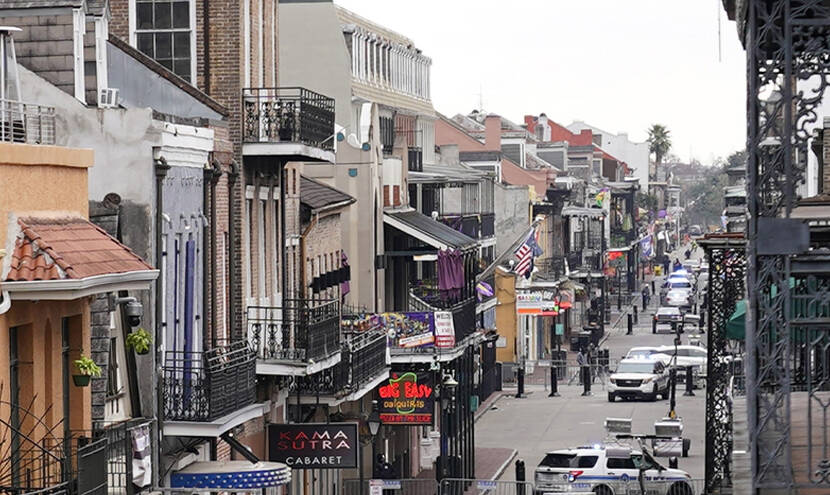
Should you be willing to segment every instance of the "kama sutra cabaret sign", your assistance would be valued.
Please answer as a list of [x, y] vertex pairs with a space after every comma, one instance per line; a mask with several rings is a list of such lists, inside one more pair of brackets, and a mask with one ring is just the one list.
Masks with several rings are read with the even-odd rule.
[[379, 411], [381, 422], [385, 424], [410, 425], [425, 425], [433, 423], [435, 396], [434, 384], [431, 373], [399, 372], [392, 372], [389, 379], [385, 381], [378, 389], [379, 403]]
[[356, 423], [320, 423], [318, 424], [272, 424], [268, 425], [269, 460], [286, 464], [294, 469], [327, 469], [356, 468], [358, 456], [358, 431]]

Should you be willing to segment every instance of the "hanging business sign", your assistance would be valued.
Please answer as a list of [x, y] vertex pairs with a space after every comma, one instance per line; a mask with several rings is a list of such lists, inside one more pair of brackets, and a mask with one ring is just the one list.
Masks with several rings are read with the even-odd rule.
[[293, 469], [329, 469], [356, 468], [359, 448], [357, 423], [309, 423], [305, 424], [268, 424], [269, 460], [286, 464]]
[[431, 425], [433, 421], [435, 394], [433, 377], [431, 373], [423, 372], [392, 372], [389, 378], [378, 387], [377, 394], [379, 398], [379, 413], [382, 424], [409, 425]]
[[384, 313], [379, 316], [381, 323], [389, 338], [389, 346], [408, 349], [426, 347], [431, 347], [435, 344], [434, 325], [434, 317], [432, 312], [397, 312], [395, 313]]
[[516, 298], [517, 314], [522, 315], [549, 316], [555, 316], [559, 314], [559, 304], [555, 293], [550, 291], [536, 290], [538, 291], [517, 291]]
[[452, 312], [434, 312], [434, 326], [435, 346], [438, 348], [453, 348], [455, 345], [455, 332]]

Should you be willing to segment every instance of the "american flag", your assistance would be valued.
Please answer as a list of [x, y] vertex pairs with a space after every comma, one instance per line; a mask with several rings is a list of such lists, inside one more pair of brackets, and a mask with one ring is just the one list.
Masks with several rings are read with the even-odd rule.
[[532, 249], [527, 240], [515, 253], [518, 259], [518, 263], [515, 269], [516, 274], [520, 276], [524, 276], [530, 269], [532, 264]]

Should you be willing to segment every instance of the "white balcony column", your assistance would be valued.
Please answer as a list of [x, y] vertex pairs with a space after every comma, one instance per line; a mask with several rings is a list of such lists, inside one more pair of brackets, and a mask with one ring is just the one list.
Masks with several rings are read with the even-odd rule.
[[360, 80], [364, 82], [367, 78], [367, 74], [368, 46], [368, 41], [366, 33], [361, 33], [360, 52], [361, 59], [360, 62]]

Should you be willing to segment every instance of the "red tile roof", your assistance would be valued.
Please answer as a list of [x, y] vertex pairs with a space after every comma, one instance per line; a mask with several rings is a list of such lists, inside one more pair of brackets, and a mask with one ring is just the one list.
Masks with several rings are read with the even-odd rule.
[[52, 218], [33, 218], [17, 219], [20, 229], [11, 258], [11, 268], [5, 279], [7, 282], [73, 279], [82, 279], [99, 275], [150, 270], [154, 269], [128, 248], [109, 235], [105, 231], [83, 218], [71, 217], [58, 219]]

